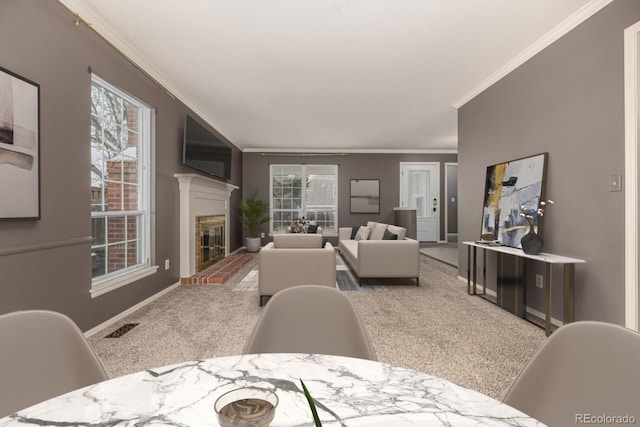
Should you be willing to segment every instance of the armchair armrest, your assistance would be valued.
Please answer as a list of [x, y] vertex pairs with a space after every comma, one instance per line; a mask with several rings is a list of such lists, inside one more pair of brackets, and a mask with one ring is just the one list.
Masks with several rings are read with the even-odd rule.
[[358, 242], [358, 253], [359, 273], [360, 277], [419, 277], [420, 263], [419, 241], [411, 239], [405, 239], [403, 240], [367, 240]]

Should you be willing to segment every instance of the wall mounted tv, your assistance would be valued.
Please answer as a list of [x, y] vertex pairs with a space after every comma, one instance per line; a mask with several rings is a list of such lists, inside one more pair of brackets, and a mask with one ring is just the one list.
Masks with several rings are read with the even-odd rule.
[[183, 144], [183, 164], [210, 175], [227, 180], [231, 180], [231, 167], [232, 149], [220, 139], [187, 114], [185, 122]]

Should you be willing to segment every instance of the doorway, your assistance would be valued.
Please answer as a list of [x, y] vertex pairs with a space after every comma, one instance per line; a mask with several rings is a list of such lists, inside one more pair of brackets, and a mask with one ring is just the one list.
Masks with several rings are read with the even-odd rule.
[[400, 162], [400, 206], [416, 208], [417, 240], [423, 242], [439, 242], [440, 230], [440, 163]]
[[639, 221], [640, 205], [640, 193], [638, 164], [640, 164], [640, 154], [638, 150], [640, 124], [638, 102], [640, 102], [640, 21], [625, 30], [624, 37], [625, 109], [625, 172], [626, 176], [625, 185], [625, 308], [625, 326], [634, 330], [639, 330], [639, 318], [640, 296], [639, 288], [640, 278], [640, 225]]

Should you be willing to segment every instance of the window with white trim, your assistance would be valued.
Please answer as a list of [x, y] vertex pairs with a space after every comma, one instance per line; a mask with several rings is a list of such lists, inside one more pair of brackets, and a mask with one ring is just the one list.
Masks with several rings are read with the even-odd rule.
[[271, 233], [285, 232], [294, 220], [304, 218], [310, 221], [316, 221], [316, 225], [323, 227], [323, 233], [337, 233], [338, 229], [337, 219], [338, 191], [338, 165], [293, 165], [275, 164], [270, 166], [271, 222], [270, 229]]
[[137, 279], [141, 278], [141, 270], [150, 266], [150, 175], [151, 111], [149, 107], [96, 76], [92, 76], [91, 97], [91, 167], [90, 182], [91, 186], [92, 274], [92, 293], [95, 288], [115, 279], [124, 285], [122, 277], [128, 275]]

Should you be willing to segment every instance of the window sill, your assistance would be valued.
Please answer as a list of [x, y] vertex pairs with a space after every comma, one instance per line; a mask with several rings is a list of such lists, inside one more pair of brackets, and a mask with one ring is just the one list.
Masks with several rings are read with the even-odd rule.
[[93, 285], [90, 291], [91, 297], [94, 298], [105, 294], [139, 280], [152, 275], [156, 273], [159, 267], [157, 266], [147, 266], [111, 279], [106, 280]]

